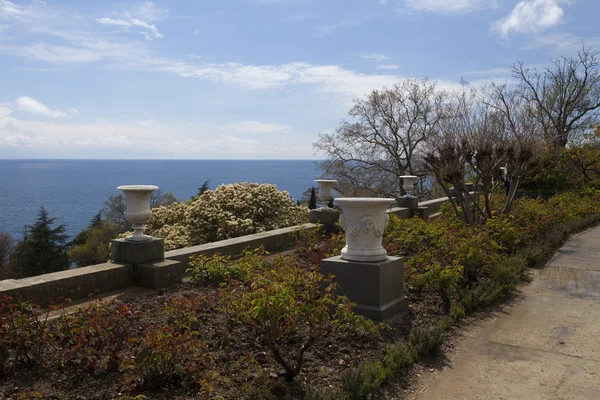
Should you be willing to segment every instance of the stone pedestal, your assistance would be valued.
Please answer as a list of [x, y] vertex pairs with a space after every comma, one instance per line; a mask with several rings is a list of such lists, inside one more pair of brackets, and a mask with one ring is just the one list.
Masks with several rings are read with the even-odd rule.
[[340, 215], [339, 211], [332, 209], [314, 209], [310, 211], [309, 221], [312, 223], [319, 223], [324, 225], [327, 233], [332, 233], [337, 231], [336, 223], [339, 221]]
[[133, 283], [138, 286], [153, 289], [165, 288], [177, 283], [180, 283], [183, 275], [184, 264], [179, 261], [169, 260], [164, 260], [164, 240], [160, 238], [151, 238], [150, 240], [142, 241], [133, 241], [125, 239], [116, 239], [111, 242], [112, 261], [115, 263], [128, 264], [133, 266]]
[[419, 204], [418, 198], [414, 197], [405, 196], [403, 197], [397, 198], [396, 201], [398, 207], [409, 208], [412, 210], [414, 210], [418, 208], [418, 202]]
[[331, 273], [335, 276], [334, 281], [339, 285], [336, 293], [347, 296], [352, 302], [356, 303], [355, 312], [373, 320], [381, 321], [389, 318], [406, 308], [409, 300], [404, 296], [403, 277], [403, 260], [398, 257], [390, 257], [386, 260], [378, 262], [360, 262], [344, 260], [339, 256], [322, 260], [320, 264], [321, 272], [326, 275]]
[[132, 241], [125, 239], [116, 239], [111, 241], [111, 248], [112, 262], [117, 263], [137, 265], [155, 262], [164, 260], [164, 240], [161, 238], [152, 238], [145, 241]]

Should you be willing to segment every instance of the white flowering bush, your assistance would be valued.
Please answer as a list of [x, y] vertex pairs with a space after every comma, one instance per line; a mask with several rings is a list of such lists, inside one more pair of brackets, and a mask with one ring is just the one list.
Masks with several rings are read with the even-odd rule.
[[147, 234], [165, 239], [165, 249], [169, 250], [186, 247], [295, 225], [308, 222], [308, 208], [295, 205], [287, 192], [277, 190], [276, 185], [252, 183], [234, 183], [220, 186], [216, 189], [207, 191], [197, 198], [187, 203], [176, 203], [170, 206], [154, 208], [152, 217], [146, 230]]

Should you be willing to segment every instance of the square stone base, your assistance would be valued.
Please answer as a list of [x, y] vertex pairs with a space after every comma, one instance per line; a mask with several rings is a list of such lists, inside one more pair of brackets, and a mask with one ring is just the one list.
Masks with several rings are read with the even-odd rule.
[[397, 206], [400, 207], [409, 208], [413, 210], [418, 208], [418, 202], [419, 204], [418, 198], [414, 197], [410, 197], [404, 196], [406, 197], [401, 197], [396, 199]]
[[355, 312], [368, 318], [381, 321], [389, 318], [408, 307], [408, 299], [404, 296], [403, 279], [403, 260], [398, 257], [388, 257], [386, 261], [376, 262], [357, 262], [344, 260], [339, 256], [321, 260], [320, 269], [323, 274], [331, 274], [335, 276], [334, 281], [339, 285], [336, 294], [347, 296], [352, 302], [356, 303]]
[[160, 261], [164, 260], [164, 240], [161, 238], [152, 238], [146, 241], [129, 241], [126, 239], [116, 239], [111, 241], [111, 252], [112, 262], [126, 264], [138, 265]]
[[172, 260], [163, 260], [165, 261], [138, 265], [134, 267], [134, 281], [135, 285], [152, 289], [157, 289], [166, 288], [176, 284], [181, 283], [184, 265], [181, 262]]

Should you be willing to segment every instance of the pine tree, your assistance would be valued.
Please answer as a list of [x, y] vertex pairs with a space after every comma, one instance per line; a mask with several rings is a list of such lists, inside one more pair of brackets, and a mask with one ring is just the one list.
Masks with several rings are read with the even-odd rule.
[[91, 219], [89, 225], [88, 224], [88, 229], [91, 229], [100, 226], [103, 222], [103, 210], [99, 210], [97, 214]]
[[198, 192], [196, 196], [192, 198], [194, 199], [201, 196], [204, 193], [209, 190], [209, 180], [206, 180], [198, 190]]
[[67, 241], [68, 237], [65, 233], [66, 229], [64, 225], [60, 225], [55, 228], [50, 227], [55, 222], [55, 218], [49, 218], [47, 210], [41, 206], [35, 225], [25, 226], [25, 233], [23, 241], [18, 244], [17, 255], [20, 266], [26, 276], [34, 276], [68, 269], [70, 261], [67, 252]]
[[310, 210], [318, 208], [317, 207], [317, 201], [315, 189], [316, 188], [312, 187], [311, 190], [310, 198], [308, 207]]

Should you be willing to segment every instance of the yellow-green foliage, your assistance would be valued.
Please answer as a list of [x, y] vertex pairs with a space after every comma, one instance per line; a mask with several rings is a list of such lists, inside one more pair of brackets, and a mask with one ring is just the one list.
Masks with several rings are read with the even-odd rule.
[[308, 207], [296, 206], [287, 192], [278, 190], [275, 184], [237, 183], [220, 186], [214, 190], [208, 190], [197, 198], [187, 203], [176, 203], [170, 206], [155, 208], [147, 229], [148, 234], [165, 239], [165, 246], [167, 250], [186, 247], [300, 224], [308, 221]]
[[[404, 220], [393, 217], [385, 233], [384, 242], [390, 254], [405, 255], [405, 277], [410, 289], [417, 291], [430, 291], [438, 293], [449, 307], [458, 290], [462, 293], [474, 284], [493, 280], [492, 276], [500, 266], [504, 265], [508, 257], [523, 247], [528, 246], [553, 232], [560, 225], [570, 223], [592, 215], [600, 215], [600, 192], [589, 191], [586, 195], [568, 192], [556, 195], [547, 200], [522, 198], [515, 202], [513, 214], [507, 216], [496, 214], [486, 222], [485, 226], [466, 225], [449, 213], [445, 213], [443, 217], [428, 221], [416, 218]], [[524, 256], [530, 264], [541, 258], [536, 254]], [[551, 251], [550, 247], [558, 245], [564, 238], [563, 234], [544, 251]]]
[[242, 281], [246, 281], [253, 270], [262, 270], [264, 261], [264, 256], [269, 254], [262, 248], [252, 251], [248, 250], [240, 257], [223, 256], [219, 254], [209, 257], [201, 255], [193, 259], [190, 263], [190, 268], [186, 271], [191, 274], [191, 281], [194, 283], [219, 283], [232, 280]]
[[324, 277], [315, 266], [305, 270], [291, 256], [280, 256], [266, 262], [260, 262], [254, 267], [247, 268], [248, 275], [245, 282], [231, 282], [227, 285], [222, 285], [220, 295], [228, 305], [235, 321], [251, 327], [259, 338], [270, 348], [274, 358], [285, 370], [285, 379], [290, 381], [301, 372], [305, 354], [315, 342], [337, 331], [346, 335], [359, 334], [377, 334], [377, 328], [374, 323], [352, 313], [352, 305], [347, 297], [335, 295], [335, 286], [328, 277]]

